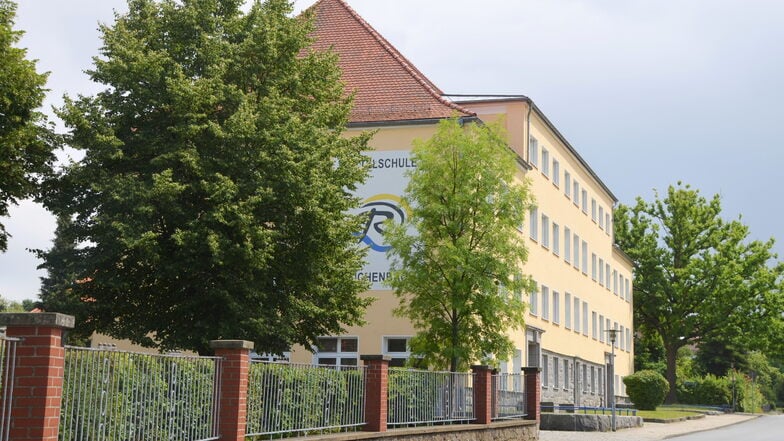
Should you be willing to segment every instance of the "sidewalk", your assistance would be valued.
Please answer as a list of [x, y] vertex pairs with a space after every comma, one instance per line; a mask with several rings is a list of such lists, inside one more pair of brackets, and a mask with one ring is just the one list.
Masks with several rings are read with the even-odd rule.
[[674, 423], [646, 423], [640, 428], [625, 429], [615, 432], [596, 432], [540, 431], [539, 441], [646, 441], [661, 440], [700, 431], [709, 430], [746, 421], [757, 417], [760, 415], [736, 414], [710, 415], [703, 418]]

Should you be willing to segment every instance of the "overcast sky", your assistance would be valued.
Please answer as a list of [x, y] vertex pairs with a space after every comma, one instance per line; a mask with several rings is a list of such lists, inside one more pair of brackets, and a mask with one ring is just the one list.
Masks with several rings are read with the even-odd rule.
[[[623, 203], [632, 204], [636, 195], [651, 199], [654, 187], [663, 191], [678, 180], [691, 184], [705, 195], [722, 194], [725, 218], [741, 216], [756, 239], [781, 238], [782, 210], [781, 206], [784, 124], [784, 0], [483, 0], [349, 0], [349, 4], [446, 93], [524, 94], [532, 98]], [[62, 102], [62, 95], [91, 94], [99, 90], [84, 74], [100, 45], [96, 24], [113, 22], [113, 10], [126, 11], [124, 0], [22, 0], [19, 5], [16, 28], [26, 31], [21, 43], [38, 62], [38, 71], [50, 71], [46, 111]], [[17, 300], [37, 297], [40, 273], [35, 269], [39, 262], [25, 249], [49, 247], [55, 222], [42, 208], [26, 202], [11, 210], [11, 217], [2, 220], [12, 236], [7, 253], [0, 255], [0, 295]], [[313, 0], [297, 0], [297, 10], [313, 4]], [[775, 248], [781, 255], [784, 245], [778, 242]]]

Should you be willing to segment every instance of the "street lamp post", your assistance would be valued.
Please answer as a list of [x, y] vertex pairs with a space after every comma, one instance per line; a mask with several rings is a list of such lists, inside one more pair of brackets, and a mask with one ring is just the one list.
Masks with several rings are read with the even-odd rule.
[[610, 358], [611, 373], [609, 381], [611, 413], [611, 427], [612, 431], [616, 431], [617, 427], [616, 422], [616, 410], [615, 389], [614, 385], [615, 373], [614, 374], [615, 358], [614, 351], [615, 343], [617, 339], [619, 331], [618, 329], [608, 329], [606, 332], [608, 333], [611, 344], [611, 360]]

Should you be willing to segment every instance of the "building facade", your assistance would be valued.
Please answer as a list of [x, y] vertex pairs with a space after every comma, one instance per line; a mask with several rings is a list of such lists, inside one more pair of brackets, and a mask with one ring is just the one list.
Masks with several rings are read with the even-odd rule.
[[[369, 145], [374, 150], [367, 152], [373, 163], [372, 176], [358, 194], [363, 200], [361, 211], [369, 216], [361, 241], [369, 248], [367, 265], [358, 275], [371, 281], [371, 289], [363, 295], [377, 299], [367, 311], [365, 326], [349, 328], [344, 335], [324, 336], [317, 348], [292, 347], [291, 361], [339, 365], [357, 365], [360, 354], [384, 354], [392, 357], [394, 365], [402, 365], [409, 356], [407, 341], [416, 332], [408, 321], [391, 313], [399, 304], [393, 292], [383, 284], [389, 273], [385, 244], [377, 226], [387, 217], [403, 223], [407, 214], [399, 199], [406, 185], [405, 172], [416, 165], [409, 159], [413, 140], [430, 138], [442, 118], [457, 117], [468, 123], [488, 122], [503, 118], [510, 147], [518, 154], [521, 177], [529, 180], [536, 203], [520, 233], [528, 236], [529, 260], [521, 271], [532, 276], [539, 289], [528, 294], [529, 306], [524, 331], [509, 333], [517, 349], [512, 359], [500, 363], [501, 372], [519, 372], [522, 366], [542, 367], [542, 402], [588, 406], [606, 406], [610, 381], [615, 385], [616, 396], [625, 397], [622, 378], [633, 372], [632, 264], [622, 251], [614, 246], [612, 212], [617, 199], [591, 168], [532, 101], [524, 96], [457, 96], [444, 94], [350, 7], [342, 0], [319, 0], [312, 8], [315, 13], [314, 50], [334, 50], [338, 55], [347, 92], [356, 98], [347, 137], [368, 130], [377, 130]], [[608, 329], [619, 330], [615, 348], [615, 373], [608, 371], [611, 349]]]

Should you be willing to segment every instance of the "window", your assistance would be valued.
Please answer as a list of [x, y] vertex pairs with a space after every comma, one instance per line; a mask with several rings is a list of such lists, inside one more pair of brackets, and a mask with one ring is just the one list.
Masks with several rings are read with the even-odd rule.
[[574, 331], [578, 333], [580, 332], [580, 301], [578, 297], [574, 297]]
[[314, 356], [316, 364], [334, 366], [358, 366], [358, 337], [318, 337], [318, 346]]
[[542, 387], [548, 387], [549, 383], [549, 366], [548, 359], [547, 355], [543, 354], [542, 355]]
[[625, 329], [623, 325], [620, 326], [619, 338], [620, 342], [619, 347], [619, 349], [624, 350], [626, 349], [625, 334]]
[[588, 199], [587, 190], [583, 189], [582, 191], [581, 189], [582, 201], [582, 210], [584, 214], [588, 214]]
[[400, 337], [391, 337], [385, 336], [383, 339], [383, 347], [384, 355], [392, 356], [388, 366], [392, 367], [403, 367], [410, 356], [410, 352], [409, 343], [410, 337], [406, 336]]
[[598, 210], [598, 217], [599, 227], [600, 229], [604, 229], [604, 208], [600, 206]]
[[552, 322], [556, 324], [560, 324], [560, 294], [556, 291], [552, 291]]
[[613, 293], [617, 295], [618, 293], [618, 275], [617, 270], [613, 270], [612, 273], [612, 289]]
[[560, 164], [557, 160], [553, 159], [552, 166], [552, 180], [553, 184], [557, 187], [560, 186]]
[[598, 390], [601, 395], [604, 390], [603, 370], [600, 366], [598, 369], [597, 367], [598, 375]]
[[573, 189], [572, 198], [574, 205], [579, 206], [580, 191], [580, 187], [578, 181], [574, 179], [573, 184]]
[[533, 315], [538, 315], [538, 293], [534, 290], [533, 292], [529, 293], [529, 303], [530, 307], [529, 312]]
[[610, 289], [611, 279], [611, 267], [609, 263], [605, 263], [605, 286], [608, 290]]
[[564, 194], [567, 198], [571, 198], [571, 187], [572, 185], [571, 180], [571, 176], [569, 172], [565, 170], [564, 175]]
[[534, 240], [538, 240], [538, 208], [531, 208], [529, 214], [529, 221], [530, 223], [529, 228], [529, 232], [530, 238]]
[[632, 342], [631, 337], [631, 333], [629, 328], [626, 328], [625, 333], [626, 331], [626, 335], [627, 349], [626, 347], [627, 352], [630, 351], [631, 351], [631, 344]]
[[[519, 288], [517, 288], [514, 293], [515, 298], [518, 300], [522, 302], [523, 301], [522, 290]], [[518, 273], [514, 275], [514, 280], [517, 282], [521, 280], [522, 278], [522, 274]]]
[[626, 301], [630, 301], [631, 299], [630, 282], [628, 278], [626, 278], [625, 281], [625, 297]]
[[559, 358], [554, 356], [553, 357], [553, 387], [557, 389], [560, 385], [559, 370]]
[[581, 365], [582, 375], [582, 381], [583, 385], [582, 389], [584, 393], [588, 393], [588, 382], [587, 371], [587, 367], [586, 363]]
[[542, 246], [549, 249], [550, 243], [550, 230], [549, 217], [542, 213], [541, 218], [541, 231], [542, 229], [541, 242]]
[[[607, 331], [611, 329], [610, 320], [611, 319], [607, 318], [605, 320], [605, 330]], [[608, 346], [611, 342], [608, 334], [608, 338], [606, 340], [606, 344], [608, 344]]]
[[590, 371], [590, 390], [591, 394], [595, 394], [596, 392], [596, 368], [593, 366], [591, 366]]
[[565, 306], [564, 315], [564, 319], [565, 323], [564, 324], [566, 329], [571, 329], [572, 318], [571, 305], [571, 294], [566, 291], [564, 298], [564, 308]]
[[569, 382], [570, 378], [569, 373], [569, 360], [564, 358], [563, 363], [563, 371], [564, 383], [563, 388], [568, 390], [569, 386]]
[[587, 275], [587, 271], [588, 261], [587, 257], [588, 255], [588, 251], [587, 242], [583, 240], [582, 243], [582, 272]]
[[542, 167], [542, 172], [545, 177], [549, 177], [550, 173], [550, 162], [549, 151], [543, 147], [542, 150], [542, 163], [541, 161]]
[[604, 320], [604, 316], [600, 314], [599, 317], [599, 341], [604, 344], [605, 338], [605, 331]]
[[548, 287], [541, 285], [541, 297], [542, 303], [541, 318], [545, 320], [549, 320], [549, 304], [550, 292]]
[[593, 222], [597, 222], [597, 204], [595, 199], [591, 197], [591, 218]]
[[556, 223], [552, 223], [552, 251], [556, 256], [560, 254], [560, 226]]
[[589, 326], [588, 319], [588, 311], [589, 311], [587, 302], [583, 301], [582, 304], [582, 319], [583, 329], [582, 331], [583, 335], [588, 336], [588, 330]]
[[610, 235], [611, 231], [611, 217], [610, 213], [606, 213], [605, 216], [605, 225], [606, 223], [605, 233], [608, 235]]
[[[616, 330], [620, 329], [619, 328], [618, 322], [613, 322], [614, 325], [612, 329]], [[618, 338], [617, 340], [616, 338], [615, 347], [618, 348], [619, 348], [620, 338]]]
[[604, 272], [605, 274], [604, 267], [604, 260], [601, 258], [599, 258], [599, 267], [598, 265], [599, 273], [599, 284], [604, 287]]
[[571, 235], [569, 227], [564, 226], [564, 259], [567, 263], [571, 263]]
[[593, 310], [591, 314], [592, 319], [591, 324], [592, 322], [592, 328], [591, 330], [593, 339], [597, 339], [598, 330], [597, 317], [597, 313]]
[[579, 257], [580, 253], [580, 239], [578, 235], [574, 233], [573, 238], [573, 265], [575, 269], [579, 269], [580, 267], [580, 261]]
[[592, 253], [591, 260], [591, 272], [592, 280], [596, 282], [596, 273], [597, 261], [597, 257], [595, 253]]
[[538, 141], [532, 135], [529, 139], [528, 153], [529, 157], [529, 161], [533, 166], [538, 168]]

